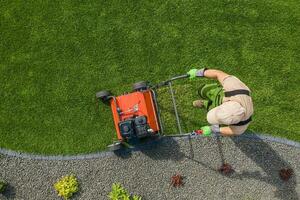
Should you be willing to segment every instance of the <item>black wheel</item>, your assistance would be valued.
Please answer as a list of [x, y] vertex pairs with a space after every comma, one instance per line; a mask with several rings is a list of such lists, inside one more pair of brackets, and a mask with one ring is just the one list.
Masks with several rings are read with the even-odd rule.
[[146, 81], [142, 81], [138, 82], [134, 84], [133, 85], [133, 90], [136, 91], [147, 90], [148, 86], [148, 82]]
[[110, 93], [112, 92], [106, 91], [101, 91], [96, 93], [96, 97], [97, 99], [101, 99], [103, 102], [107, 102], [110, 98], [112, 94]]
[[107, 147], [109, 150], [110, 151], [116, 151], [121, 149], [122, 147], [122, 143], [120, 142], [116, 142], [114, 143], [107, 146]]

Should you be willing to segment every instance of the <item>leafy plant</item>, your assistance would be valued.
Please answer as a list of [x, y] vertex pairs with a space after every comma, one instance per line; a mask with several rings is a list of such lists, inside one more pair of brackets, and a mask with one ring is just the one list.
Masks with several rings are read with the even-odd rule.
[[133, 195], [133, 196], [128, 193], [128, 191], [124, 190], [126, 189], [122, 187], [120, 183], [114, 183], [112, 186], [112, 191], [110, 192], [108, 197], [112, 200], [142, 200], [142, 198], [136, 195]]
[[139, 196], [135, 195], [132, 197], [132, 200], [141, 200], [143, 199]]
[[3, 180], [0, 180], [0, 193], [4, 192], [7, 186], [7, 182]]
[[78, 191], [78, 183], [77, 178], [73, 175], [69, 175], [71, 176], [65, 176], [63, 177], [56, 183], [54, 185], [55, 188], [58, 193], [58, 195], [62, 197], [66, 200], [72, 197], [72, 195]]

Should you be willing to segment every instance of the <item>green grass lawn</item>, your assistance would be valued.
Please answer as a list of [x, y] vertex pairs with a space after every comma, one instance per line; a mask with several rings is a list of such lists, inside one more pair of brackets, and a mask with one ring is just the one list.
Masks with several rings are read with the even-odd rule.
[[[237, 76], [252, 89], [255, 108], [254, 120], [248, 129], [252, 131], [265, 133], [290, 139], [300, 141], [300, 42], [300, 4], [298, 0], [225, 0], [119, 1], [104, 1], [94, 0], [86, 1], [64, 0], [58, 1], [38, 0], [32, 1], [6, 0], [0, 2], [0, 147], [23, 151], [50, 154], [74, 154], [101, 150], [110, 144], [115, 133], [110, 109], [101, 104], [97, 107], [94, 94], [101, 89], [109, 89], [115, 94], [120, 94], [125, 91], [130, 91], [132, 83], [142, 80], [148, 80], [155, 83], [165, 80], [175, 75], [186, 73], [192, 67], [199, 68], [205, 66], [216, 68]], [[178, 81], [175, 86], [179, 110], [185, 132], [207, 124], [204, 111], [193, 109], [190, 103], [197, 98], [196, 89], [201, 83], [210, 81], [202, 79]], [[175, 118], [172, 112], [171, 101], [166, 90], [162, 89], [159, 97], [164, 116], [167, 133], [176, 133]]]

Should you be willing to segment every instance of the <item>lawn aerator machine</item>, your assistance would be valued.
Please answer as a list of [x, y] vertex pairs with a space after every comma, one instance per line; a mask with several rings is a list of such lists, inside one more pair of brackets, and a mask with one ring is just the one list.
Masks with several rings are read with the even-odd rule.
[[[96, 93], [96, 98], [111, 107], [115, 127], [118, 141], [108, 146], [109, 150], [113, 151], [118, 150], [125, 144], [127, 144], [131, 141], [138, 141], [143, 138], [159, 136], [164, 134], [163, 129], [163, 125], [157, 100], [157, 89], [161, 87], [168, 86], [171, 94], [178, 130], [181, 135], [182, 131], [178, 114], [174, 92], [172, 85], [173, 81], [180, 79], [189, 78], [188, 74], [177, 76], [155, 85], [150, 84], [148, 81], [141, 81], [133, 84], [133, 91], [116, 97], [112, 95], [110, 91], [101, 91]], [[197, 134], [201, 134], [198, 131]]]

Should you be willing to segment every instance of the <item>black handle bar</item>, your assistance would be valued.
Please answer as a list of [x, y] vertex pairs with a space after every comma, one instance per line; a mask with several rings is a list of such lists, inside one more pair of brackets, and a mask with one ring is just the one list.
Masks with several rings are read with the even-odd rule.
[[158, 84], [153, 86], [153, 88], [157, 88], [162, 87], [168, 85], [168, 83], [179, 79], [182, 79], [190, 77], [190, 76], [189, 74], [186, 74], [182, 75], [176, 76], [168, 80], [162, 82]]

